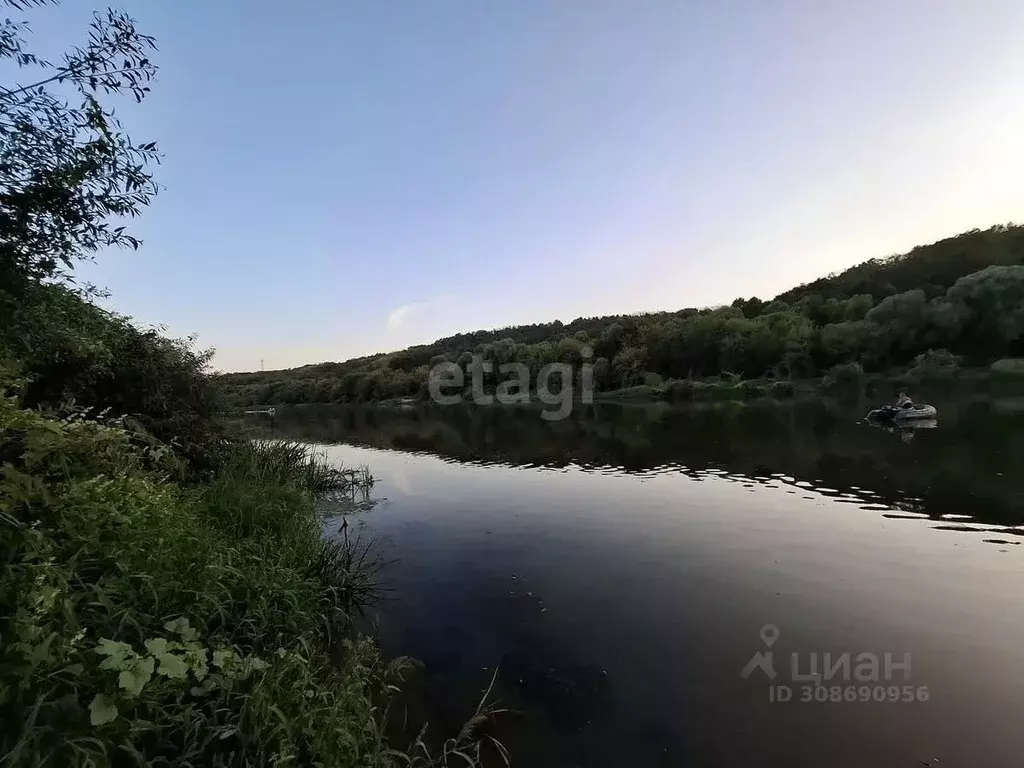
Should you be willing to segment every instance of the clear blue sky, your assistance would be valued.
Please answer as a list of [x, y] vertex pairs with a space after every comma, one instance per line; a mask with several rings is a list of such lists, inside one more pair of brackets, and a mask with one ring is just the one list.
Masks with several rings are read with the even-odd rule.
[[[138, 1], [123, 5], [159, 43], [160, 78], [149, 101], [122, 114], [138, 140], [157, 140], [165, 157], [157, 177], [166, 188], [136, 228], [146, 242], [141, 252], [104, 254], [83, 275], [111, 289], [118, 310], [216, 347], [221, 370], [284, 367], [403, 347], [462, 330], [591, 315], [725, 303], [740, 295], [769, 295], [832, 270], [971, 228], [1024, 218], [1024, 44], [1024, 4], [1019, 2], [811, 0], [723, 2], [499, 0], [227, 1]], [[81, 40], [92, 3], [66, 0], [63, 7], [31, 11], [39, 47], [54, 51]]]

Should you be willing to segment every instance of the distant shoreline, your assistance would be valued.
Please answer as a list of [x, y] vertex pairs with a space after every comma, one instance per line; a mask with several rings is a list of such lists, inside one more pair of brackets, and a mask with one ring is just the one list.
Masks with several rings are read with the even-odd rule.
[[[1024, 390], [1024, 376], [1011, 376], [995, 373], [988, 368], [963, 368], [943, 375], [925, 376], [916, 375], [906, 370], [895, 370], [883, 373], [862, 374], [861, 378], [845, 381], [830, 381], [828, 376], [792, 380], [770, 379], [734, 379], [711, 377], [700, 379], [673, 379], [594, 393], [592, 403], [622, 404], [709, 402], [789, 401], [799, 399], [860, 395], [889, 400], [902, 388], [913, 394], [939, 393], [965, 389], [994, 388], [1003, 394]], [[329, 401], [300, 403], [274, 402], [277, 407], [346, 406], [412, 409], [432, 403], [428, 398], [405, 397], [342, 403]], [[534, 392], [529, 392], [529, 401], [511, 405], [543, 405], [544, 401]], [[469, 406], [477, 405], [468, 391], [462, 405]], [[577, 393], [573, 403], [586, 403]]]

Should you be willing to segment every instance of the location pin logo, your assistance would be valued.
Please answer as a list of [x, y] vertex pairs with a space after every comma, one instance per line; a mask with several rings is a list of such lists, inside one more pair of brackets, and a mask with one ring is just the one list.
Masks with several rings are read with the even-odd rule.
[[[755, 669], [759, 669], [772, 681], [776, 676], [773, 660], [773, 652], [769, 651], [757, 651], [743, 669], [740, 676], [744, 679], [749, 678]], [[769, 650], [780, 636], [779, 628], [773, 624], [767, 624], [762, 626], [759, 633], [761, 641]]]

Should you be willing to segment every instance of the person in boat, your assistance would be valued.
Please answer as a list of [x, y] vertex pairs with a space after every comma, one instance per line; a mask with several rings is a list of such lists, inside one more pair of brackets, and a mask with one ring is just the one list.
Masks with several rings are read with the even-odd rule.
[[896, 408], [908, 408], [913, 407], [913, 402], [911, 398], [905, 393], [907, 392], [901, 390], [897, 399], [896, 404]]

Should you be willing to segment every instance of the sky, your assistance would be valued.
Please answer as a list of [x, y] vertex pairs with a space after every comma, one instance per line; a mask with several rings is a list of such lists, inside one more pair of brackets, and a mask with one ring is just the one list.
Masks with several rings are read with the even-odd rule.
[[[164, 157], [155, 174], [164, 189], [132, 231], [145, 241], [139, 252], [103, 252], [78, 275], [110, 290], [113, 309], [215, 348], [218, 370], [268, 370], [397, 349], [463, 331], [586, 316], [724, 304], [739, 296], [768, 297], [829, 272], [970, 229], [1024, 219], [1024, 45], [1024, 2], [1008, 1], [684, 0], [296, 0], [288, 4], [263, 0], [127, 0], [122, 6], [158, 41], [160, 73], [150, 99], [117, 112], [137, 141], [156, 140]], [[67, 0], [60, 7], [30, 10], [34, 47], [52, 55], [84, 40], [92, 2]]]

